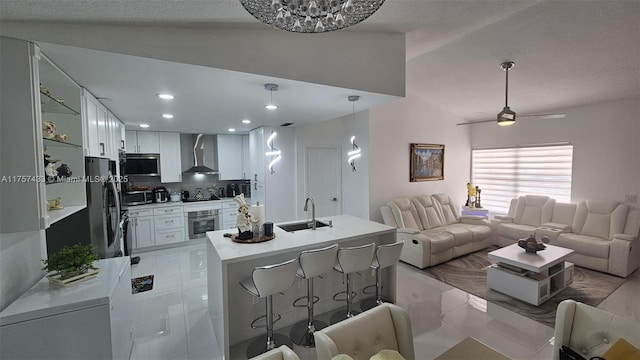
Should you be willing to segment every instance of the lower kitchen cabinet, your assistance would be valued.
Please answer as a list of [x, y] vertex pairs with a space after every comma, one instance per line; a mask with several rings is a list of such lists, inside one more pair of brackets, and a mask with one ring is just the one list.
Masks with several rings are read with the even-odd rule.
[[221, 225], [221, 229], [229, 230], [238, 228], [237, 227], [238, 204], [234, 201], [224, 203], [222, 208]]
[[154, 216], [136, 216], [132, 218], [131, 216], [133, 241], [132, 242], [134, 248], [140, 248], [152, 246], [155, 246], [156, 243], [155, 238], [155, 231]]
[[129, 257], [121, 257], [100, 260], [93, 263], [100, 271], [96, 277], [69, 287], [51, 286], [47, 278], [43, 278], [24, 294], [0, 313], [0, 359], [129, 359], [133, 345], [132, 334], [133, 304], [131, 288], [131, 270]]

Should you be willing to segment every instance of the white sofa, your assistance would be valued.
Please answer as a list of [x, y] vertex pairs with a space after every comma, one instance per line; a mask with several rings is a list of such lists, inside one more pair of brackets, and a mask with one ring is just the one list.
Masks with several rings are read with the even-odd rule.
[[582, 356], [587, 359], [597, 356], [602, 356], [621, 337], [635, 347], [640, 349], [640, 332], [638, 324], [607, 312], [573, 300], [564, 300], [559, 305], [556, 312], [554, 350], [553, 359], [559, 360], [559, 349], [563, 346], [567, 346]]
[[567, 203], [558, 203], [547, 197], [528, 195], [512, 200], [508, 216], [496, 216], [492, 223], [496, 233], [496, 244], [502, 246], [513, 244], [519, 239], [534, 235], [539, 239], [543, 236], [548, 236], [551, 244], [575, 250], [575, 252], [568, 260], [579, 266], [609, 273], [621, 277], [625, 277], [632, 273], [638, 266], [640, 258], [640, 244], [638, 238], [640, 234], [640, 209], [631, 209], [626, 205], [616, 201], [596, 200], [584, 200], [577, 204]]
[[493, 243], [493, 234], [489, 222], [478, 216], [459, 216], [457, 208], [445, 194], [430, 195], [422, 195], [411, 198], [398, 198], [388, 202], [381, 210], [385, 224], [398, 228], [397, 233], [398, 240], [404, 240], [401, 260], [422, 269], [431, 266], [447, 261], [459, 256], [485, 248]]
[[529, 235], [534, 235], [537, 228], [541, 227], [542, 224], [551, 222], [555, 201], [547, 196], [533, 195], [526, 195], [518, 198], [515, 202], [515, 207], [513, 206], [514, 202], [512, 200], [508, 216], [495, 216], [492, 222], [496, 232], [496, 244], [500, 246], [507, 246], [515, 243], [520, 239], [529, 237]]
[[354, 360], [367, 360], [382, 350], [395, 350], [407, 360], [414, 360], [415, 356], [413, 344], [413, 337], [410, 318], [406, 310], [396, 305], [385, 303], [360, 314], [315, 332], [314, 336], [316, 348], [317, 360], [329, 360], [340, 354], [350, 355]]
[[576, 252], [568, 259], [576, 265], [608, 273], [622, 277], [626, 277], [638, 267], [638, 259], [640, 255], [640, 245], [638, 239], [640, 224], [640, 211], [636, 209], [630, 210], [628, 206], [615, 201], [593, 200], [586, 200], [578, 203], [575, 215], [572, 223], [570, 232], [562, 232], [555, 238], [551, 238], [551, 244], [572, 249]]

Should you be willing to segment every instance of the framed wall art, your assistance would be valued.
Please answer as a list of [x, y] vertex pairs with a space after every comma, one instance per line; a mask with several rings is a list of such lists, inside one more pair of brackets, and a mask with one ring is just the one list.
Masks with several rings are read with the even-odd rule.
[[440, 180], [444, 180], [444, 145], [434, 144], [422, 144], [412, 143], [410, 146], [410, 182]]

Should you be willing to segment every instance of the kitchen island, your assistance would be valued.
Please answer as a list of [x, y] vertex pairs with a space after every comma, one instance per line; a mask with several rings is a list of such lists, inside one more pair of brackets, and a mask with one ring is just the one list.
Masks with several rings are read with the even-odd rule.
[[[209, 311], [223, 359], [230, 359], [230, 347], [265, 333], [263, 328], [251, 329], [250, 324], [254, 319], [265, 314], [265, 300], [254, 297], [244, 290], [239, 284], [240, 280], [251, 277], [254, 267], [275, 264], [298, 257], [301, 251], [337, 244], [341, 247], [364, 245], [369, 243], [388, 244], [396, 241], [396, 232], [394, 227], [347, 215], [337, 216], [317, 219], [326, 223], [330, 220], [334, 226], [291, 232], [287, 232], [274, 225], [275, 239], [260, 243], [246, 244], [236, 243], [223, 236], [228, 230], [207, 232], [208, 284], [208, 295]], [[296, 308], [291, 305], [297, 297], [306, 295], [305, 281], [299, 280], [282, 295], [274, 295], [274, 313], [282, 314], [282, 319], [274, 325], [275, 331], [306, 319], [307, 313], [306, 308]], [[334, 271], [315, 281], [315, 295], [321, 298], [315, 305], [316, 314], [331, 312], [345, 306], [345, 302], [336, 302], [331, 299], [334, 293], [345, 289], [341, 274]], [[395, 266], [383, 269], [383, 297], [395, 301]], [[367, 272], [353, 278], [353, 289], [358, 292], [357, 302], [366, 297], [361, 295], [361, 289], [366, 286], [375, 284], [375, 276], [373, 272]]]

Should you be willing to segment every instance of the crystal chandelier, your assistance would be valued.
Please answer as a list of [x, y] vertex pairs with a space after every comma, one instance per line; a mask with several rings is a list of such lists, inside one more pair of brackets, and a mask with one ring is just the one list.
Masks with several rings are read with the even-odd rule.
[[381, 7], [385, 0], [240, 0], [245, 9], [257, 19], [266, 24], [278, 29], [294, 32], [317, 33], [339, 30], [357, 24], [366, 19], [374, 13]]

